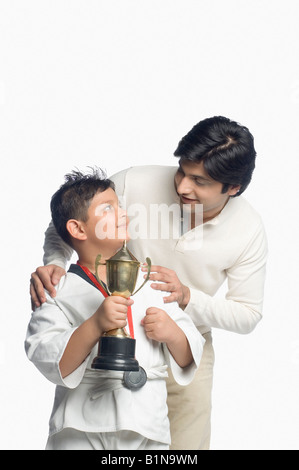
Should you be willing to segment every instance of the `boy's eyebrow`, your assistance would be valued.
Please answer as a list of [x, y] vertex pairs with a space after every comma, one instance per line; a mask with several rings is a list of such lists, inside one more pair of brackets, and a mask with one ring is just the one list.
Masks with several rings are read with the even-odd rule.
[[100, 215], [101, 211], [103, 207], [104, 206], [108, 204], [109, 204], [113, 205], [114, 201], [110, 199], [111, 200], [107, 200], [103, 202], [98, 203], [95, 209], [95, 215]]
[[109, 200], [104, 200], [104, 201], [99, 203], [99, 205], [108, 204], [113, 204], [115, 201], [111, 199], [107, 199]]

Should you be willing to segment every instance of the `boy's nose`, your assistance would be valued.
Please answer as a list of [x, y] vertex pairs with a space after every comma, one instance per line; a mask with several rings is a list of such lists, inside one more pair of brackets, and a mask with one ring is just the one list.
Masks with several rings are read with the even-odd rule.
[[117, 218], [118, 218], [118, 222], [119, 224], [123, 222], [124, 221], [122, 220], [127, 218], [127, 214], [126, 210], [125, 210], [121, 208], [119, 208]]

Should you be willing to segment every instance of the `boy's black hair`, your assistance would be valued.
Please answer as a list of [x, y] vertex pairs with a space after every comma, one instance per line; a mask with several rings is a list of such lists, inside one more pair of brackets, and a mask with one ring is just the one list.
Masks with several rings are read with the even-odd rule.
[[88, 218], [88, 209], [92, 199], [98, 192], [102, 192], [110, 188], [115, 189], [114, 184], [111, 180], [107, 179], [105, 172], [95, 167], [90, 174], [84, 174], [77, 170], [65, 175], [65, 182], [52, 197], [50, 205], [53, 223], [58, 233], [65, 242], [72, 246], [71, 237], [66, 227], [67, 221], [71, 219], [79, 220], [86, 222]]
[[237, 194], [240, 195], [246, 188], [250, 182], [255, 165], [256, 152], [254, 146], [254, 138], [247, 128], [227, 118], [220, 116], [208, 118], [196, 124], [186, 136], [181, 139], [174, 154], [176, 157], [197, 163], [203, 161], [204, 168], [211, 178], [223, 184], [222, 192], [224, 193], [228, 191], [230, 185], [240, 185], [241, 187]]

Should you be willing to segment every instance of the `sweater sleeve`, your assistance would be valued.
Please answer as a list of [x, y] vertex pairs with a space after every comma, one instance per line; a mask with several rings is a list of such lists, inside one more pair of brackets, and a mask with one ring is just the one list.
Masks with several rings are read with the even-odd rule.
[[225, 299], [212, 297], [199, 290], [191, 288], [190, 291], [191, 294], [190, 301], [185, 310], [193, 320], [196, 326], [205, 326], [218, 328], [242, 334], [247, 334], [252, 332], [262, 317], [263, 298], [265, 278], [267, 251], [267, 244], [266, 237], [263, 226], [260, 225], [250, 240], [245, 249], [233, 266], [226, 270], [227, 277], [228, 289]]
[[54, 264], [61, 267], [65, 269], [67, 261], [69, 261], [73, 253], [72, 248], [64, 242], [58, 234], [52, 221], [51, 221], [48, 228], [45, 233], [44, 250], [44, 255], [43, 259], [44, 265]]

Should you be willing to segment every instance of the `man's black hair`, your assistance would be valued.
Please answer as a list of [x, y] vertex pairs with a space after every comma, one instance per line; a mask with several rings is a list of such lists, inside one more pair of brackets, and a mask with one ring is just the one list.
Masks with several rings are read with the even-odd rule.
[[254, 138], [247, 128], [227, 118], [220, 116], [208, 118], [196, 124], [186, 136], [181, 139], [174, 154], [175, 156], [185, 160], [197, 163], [203, 162], [204, 168], [211, 178], [223, 184], [222, 192], [226, 193], [231, 185], [240, 185], [241, 187], [237, 194], [240, 195], [247, 187], [250, 182], [255, 165], [256, 152], [254, 146]]

